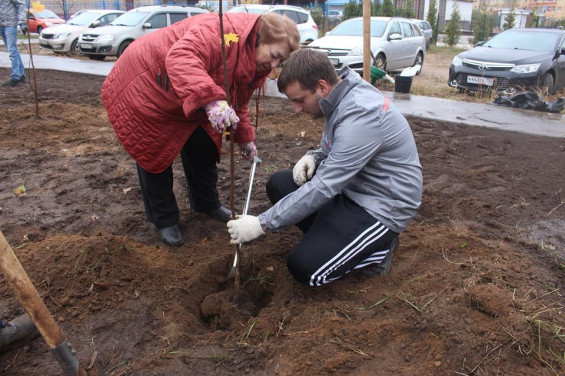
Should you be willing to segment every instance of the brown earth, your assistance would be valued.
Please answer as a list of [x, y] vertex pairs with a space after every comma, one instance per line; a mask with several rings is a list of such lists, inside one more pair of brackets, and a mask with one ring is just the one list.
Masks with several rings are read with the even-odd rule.
[[[410, 118], [424, 170], [425, 186], [422, 209], [407, 231], [401, 235], [391, 274], [366, 280], [354, 274], [318, 289], [297, 284], [286, 269], [285, 258], [301, 236], [296, 228], [273, 234], [244, 247], [241, 263], [241, 291], [237, 294], [227, 274], [234, 253], [224, 225], [190, 210], [179, 160], [175, 162], [175, 190], [181, 211], [181, 228], [188, 242], [178, 248], [168, 248], [159, 241], [156, 229], [146, 221], [133, 161], [118, 144], [98, 97], [103, 78], [55, 71], [38, 71], [39, 119], [35, 119], [34, 95], [29, 85], [0, 90], [0, 228], [59, 325], [86, 366], [94, 352], [107, 375], [496, 375], [559, 375], [565, 373], [564, 292], [565, 282], [565, 194], [564, 190], [565, 140]], [[258, 145], [263, 164], [257, 170], [249, 213], [257, 214], [270, 206], [263, 187], [272, 172], [292, 166], [307, 150], [317, 146], [323, 123], [295, 113], [285, 99], [261, 99]], [[0, 355], [0, 374], [20, 376], [63, 374], [45, 342], [38, 338]], [[25, 312], [13, 291], [0, 276], [0, 315], [6, 321]], [[249, 164], [235, 157], [235, 207], [241, 211], [248, 187]], [[230, 202], [229, 149], [226, 144], [220, 168], [219, 190], [224, 203]], [[0, 68], [0, 76], [6, 77], [9, 70]], [[23, 185], [25, 194], [16, 190]]]

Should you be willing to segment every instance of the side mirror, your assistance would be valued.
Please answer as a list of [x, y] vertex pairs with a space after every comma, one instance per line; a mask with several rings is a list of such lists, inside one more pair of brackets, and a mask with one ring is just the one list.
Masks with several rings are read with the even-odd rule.
[[392, 33], [388, 35], [388, 39], [389, 41], [394, 40], [401, 40], [402, 38], [402, 34], [398, 33]]
[[92, 22], [89, 26], [89, 28], [95, 28], [99, 26], [101, 22], [99, 21], [101, 20], [96, 20]]
[[142, 27], [145, 29], [151, 29], [152, 27], [151, 23], [147, 22], [145, 23], [144, 23]]

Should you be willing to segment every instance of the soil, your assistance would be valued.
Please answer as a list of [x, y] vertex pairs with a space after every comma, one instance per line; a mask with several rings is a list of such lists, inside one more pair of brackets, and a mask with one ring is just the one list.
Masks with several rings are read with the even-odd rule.
[[[565, 194], [564, 190], [565, 140], [414, 118], [408, 118], [417, 142], [425, 179], [423, 203], [416, 219], [401, 236], [390, 275], [365, 279], [355, 273], [318, 289], [297, 284], [286, 269], [286, 257], [301, 236], [295, 228], [271, 234], [242, 248], [239, 291], [227, 276], [234, 253], [224, 224], [190, 210], [180, 160], [175, 161], [175, 192], [181, 211], [180, 225], [187, 242], [179, 247], [169, 248], [160, 241], [157, 230], [146, 219], [133, 161], [119, 145], [98, 96], [104, 78], [56, 71], [38, 71], [38, 119], [32, 87], [0, 88], [0, 229], [85, 368], [94, 356], [107, 375], [497, 375], [562, 375], [565, 371], [564, 297], [565, 279]], [[293, 112], [289, 101], [279, 98], [259, 98], [258, 149], [263, 162], [257, 169], [249, 212], [254, 215], [270, 207], [263, 187], [275, 170], [291, 167], [308, 149], [317, 147], [323, 123]], [[62, 374], [61, 368], [40, 336], [0, 355], [0, 374], [20, 376]], [[247, 195], [250, 165], [235, 155], [233, 205], [240, 211]], [[7, 322], [25, 310], [6, 280], [0, 276], [0, 315]], [[226, 142], [220, 166], [219, 190], [223, 203], [230, 204], [230, 152]], [[0, 69], [0, 76], [8, 77], [8, 69]]]

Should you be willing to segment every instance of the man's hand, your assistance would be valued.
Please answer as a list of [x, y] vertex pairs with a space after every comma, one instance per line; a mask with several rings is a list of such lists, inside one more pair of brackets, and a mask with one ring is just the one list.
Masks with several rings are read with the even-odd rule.
[[220, 101], [215, 101], [208, 104], [204, 107], [210, 122], [213, 127], [218, 133], [222, 133], [225, 129], [231, 126], [234, 131], [237, 126], [237, 124], [240, 120], [233, 109], [229, 105], [226, 100], [218, 100]]
[[243, 158], [249, 161], [252, 161], [254, 157], [257, 153], [257, 150], [255, 142], [251, 142], [247, 143], [239, 144], [240, 151]]
[[233, 244], [238, 244], [248, 242], [256, 239], [260, 237], [265, 234], [257, 217], [248, 215], [237, 216], [237, 219], [228, 221], [227, 224], [229, 234], [231, 238], [230, 243]]
[[299, 186], [301, 186], [311, 179], [313, 176], [316, 168], [315, 159], [313, 155], [307, 154], [300, 159], [295, 165], [293, 169], [293, 179], [295, 183]]
[[27, 25], [25, 23], [21, 23], [23, 24], [20, 24], [20, 28], [22, 32], [23, 36], [24, 34], [25, 36], [28, 31]]

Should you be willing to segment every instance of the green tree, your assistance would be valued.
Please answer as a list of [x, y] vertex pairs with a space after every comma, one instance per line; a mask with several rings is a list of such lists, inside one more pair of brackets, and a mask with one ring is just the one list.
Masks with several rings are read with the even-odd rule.
[[437, 42], [438, 31], [437, 28], [438, 27], [437, 22], [438, 21], [437, 16], [438, 13], [436, 0], [432, 0], [429, 6], [429, 8], [426, 20], [429, 22], [433, 30], [432, 43], [435, 45]]
[[515, 13], [514, 8], [512, 8], [509, 14], [506, 15], [504, 24], [502, 25], [503, 30], [511, 29], [512, 28], [515, 26]]
[[380, 16], [382, 12], [382, 5], [380, 1], [378, 0], [372, 2], [372, 8], [371, 15], [374, 16]]
[[407, 18], [416, 18], [416, 15], [414, 11], [414, 5], [413, 0], [408, 0], [408, 1], [404, 10], [404, 16]]
[[457, 6], [454, 6], [451, 14], [451, 18], [448, 23], [445, 29], [446, 38], [445, 42], [450, 46], [455, 46], [459, 41], [461, 33], [460, 25], [461, 17]]
[[383, 0], [382, 9], [382, 16], [385, 16], [390, 17], [395, 16], [395, 8], [393, 3], [392, 0]]
[[476, 44], [480, 42], [488, 39], [490, 35], [492, 30], [496, 25], [497, 17], [488, 14], [488, 9], [485, 1], [478, 10], [473, 11], [471, 23], [471, 27], [473, 31], [473, 43]]
[[529, 15], [529, 16], [526, 23], [526, 27], [529, 28], [534, 28], [538, 27], [539, 20], [539, 16], [536, 15], [534, 11], [532, 11]]
[[350, 0], [349, 3], [345, 4], [343, 14], [343, 20], [349, 19], [350, 18], [362, 16], [362, 4], [357, 2], [356, 0]]

